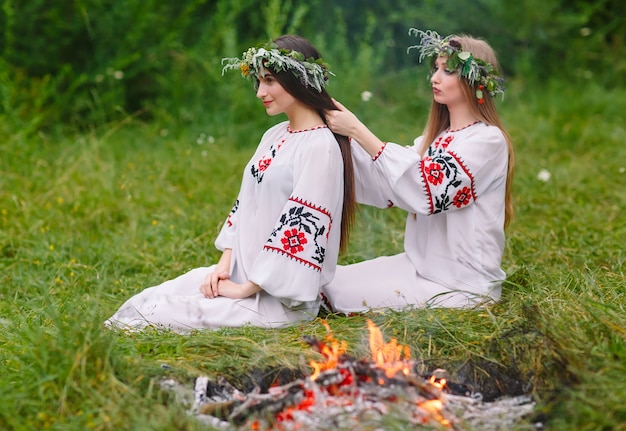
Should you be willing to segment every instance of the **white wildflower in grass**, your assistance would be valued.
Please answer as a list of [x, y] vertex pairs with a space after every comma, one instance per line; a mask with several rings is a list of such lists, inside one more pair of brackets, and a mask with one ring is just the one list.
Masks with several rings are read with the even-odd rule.
[[205, 133], [200, 133], [196, 140], [197, 145], [202, 145], [205, 143], [211, 144], [215, 143], [215, 138], [212, 136]]
[[373, 94], [372, 92], [368, 91], [364, 91], [361, 93], [361, 97], [362, 101], [367, 102], [372, 98]]
[[626, 168], [622, 167], [619, 168], [619, 173], [622, 174], [622, 173], [626, 172]]
[[124, 72], [119, 70], [116, 70], [113, 74], [114, 79], [119, 80], [123, 79], [124, 75]]
[[538, 173], [537, 178], [537, 179], [541, 181], [546, 182], [550, 180], [551, 174], [548, 170], [544, 169], [543, 169]]

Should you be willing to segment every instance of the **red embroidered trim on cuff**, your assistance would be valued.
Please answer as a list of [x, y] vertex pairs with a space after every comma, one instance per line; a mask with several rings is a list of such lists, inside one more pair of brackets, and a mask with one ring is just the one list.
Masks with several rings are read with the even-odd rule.
[[377, 154], [373, 157], [372, 156], [372, 161], [376, 161], [382, 153], [385, 148], [387, 144], [387, 142], [383, 142], [383, 144]]

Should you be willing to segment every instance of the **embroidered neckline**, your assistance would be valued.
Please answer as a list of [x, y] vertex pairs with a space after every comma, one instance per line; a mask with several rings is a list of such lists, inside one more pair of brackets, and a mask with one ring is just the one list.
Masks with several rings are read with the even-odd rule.
[[477, 120], [472, 123], [466, 125], [460, 128], [454, 129], [450, 129], [450, 127], [446, 128], [445, 131], [447, 133], [452, 133], [460, 131], [470, 127], [479, 123], [481, 123], [481, 121], [479, 120]]
[[324, 124], [322, 125], [320, 125], [310, 128], [298, 130], [292, 130], [289, 124], [287, 125], [287, 129], [290, 134], [299, 133], [316, 130], [319, 129], [328, 128], [328, 126]]

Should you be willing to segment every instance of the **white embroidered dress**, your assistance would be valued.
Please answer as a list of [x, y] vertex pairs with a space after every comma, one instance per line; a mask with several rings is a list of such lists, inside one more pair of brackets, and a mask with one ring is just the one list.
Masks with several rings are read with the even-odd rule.
[[504, 136], [499, 128], [478, 123], [455, 132], [443, 132], [431, 145], [422, 159], [418, 152], [422, 142], [419, 136], [410, 148], [388, 143], [375, 158], [370, 157], [355, 141], [352, 146], [357, 187], [357, 201], [382, 208], [396, 206], [409, 212], [405, 227], [404, 253], [338, 267], [333, 281], [322, 290], [332, 310], [346, 313], [363, 311], [373, 308], [399, 308], [431, 306], [458, 307], [472, 306], [487, 300], [498, 300], [505, 274], [500, 265], [505, 244], [504, 227], [504, 208], [508, 158], [508, 147]]
[[214, 266], [197, 268], [177, 278], [144, 290], [127, 301], [105, 324], [125, 328], [141, 328], [150, 325], [181, 331], [196, 329], [240, 326], [281, 327], [316, 317], [319, 310], [321, 286], [329, 282], [334, 274], [338, 255], [343, 196], [343, 163], [338, 143], [329, 129], [324, 127], [300, 131], [290, 131], [286, 121], [267, 130], [245, 170], [239, 195], [215, 242], [219, 250], [232, 249], [231, 266], [231, 279], [238, 284], [249, 280], [261, 286], [262, 291], [248, 298], [236, 300], [224, 297], [207, 299], [198, 291], [208, 272], [213, 272]]

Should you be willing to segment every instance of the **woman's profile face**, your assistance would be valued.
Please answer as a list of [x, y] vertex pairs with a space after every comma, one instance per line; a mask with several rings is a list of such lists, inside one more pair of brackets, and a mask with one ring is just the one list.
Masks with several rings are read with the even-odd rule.
[[259, 75], [257, 92], [256, 94], [258, 98], [262, 100], [268, 115], [272, 116], [285, 113], [289, 116], [289, 114], [297, 104], [297, 99], [287, 92], [284, 88], [267, 68], [263, 71], [265, 72], [264, 76]]
[[437, 57], [434, 64], [431, 77], [430, 79], [433, 91], [433, 98], [438, 103], [448, 105], [449, 107], [463, 103], [466, 103], [464, 94], [461, 85], [461, 81], [456, 70], [449, 70], [446, 63], [448, 57]]

